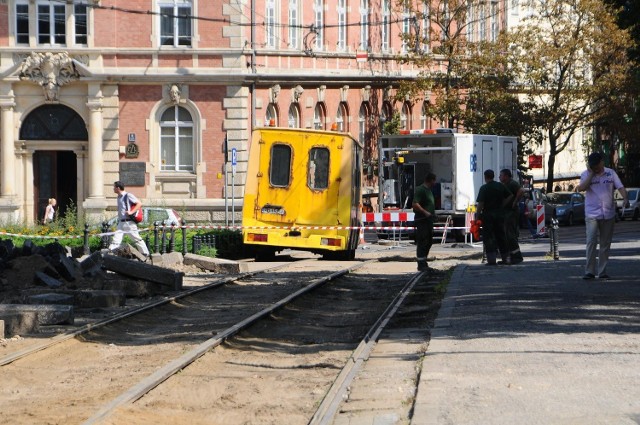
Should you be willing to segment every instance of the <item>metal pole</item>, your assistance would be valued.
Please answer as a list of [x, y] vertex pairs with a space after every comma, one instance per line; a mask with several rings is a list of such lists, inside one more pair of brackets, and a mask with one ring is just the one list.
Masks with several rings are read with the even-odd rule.
[[89, 239], [89, 224], [85, 223], [83, 236], [84, 234], [83, 245], [83, 253], [86, 255], [90, 254]]
[[554, 240], [553, 251], [553, 256], [554, 260], [559, 260], [559, 229], [558, 220], [554, 218], [553, 220], [552, 218], [552, 229], [554, 235], [553, 240]]

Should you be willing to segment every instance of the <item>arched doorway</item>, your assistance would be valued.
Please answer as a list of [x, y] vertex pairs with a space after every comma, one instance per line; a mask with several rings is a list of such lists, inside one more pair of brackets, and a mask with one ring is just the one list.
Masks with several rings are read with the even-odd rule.
[[36, 142], [33, 155], [34, 219], [38, 221], [42, 219], [49, 198], [56, 198], [58, 205], [58, 214], [62, 217], [72, 205], [78, 207], [77, 178], [77, 159], [74, 150], [74, 142], [86, 142], [88, 138], [86, 125], [80, 115], [70, 108], [63, 105], [44, 105], [37, 108], [27, 115], [20, 129], [20, 139], [28, 144], [30, 140]]

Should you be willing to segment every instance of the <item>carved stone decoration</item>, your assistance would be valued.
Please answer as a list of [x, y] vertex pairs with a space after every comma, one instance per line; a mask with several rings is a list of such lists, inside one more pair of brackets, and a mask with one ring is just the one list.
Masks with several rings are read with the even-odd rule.
[[270, 103], [277, 103], [278, 101], [278, 97], [281, 89], [280, 85], [276, 84], [277, 85], [272, 86], [269, 91]]
[[393, 88], [393, 86], [389, 85], [383, 89], [383, 101], [391, 101], [391, 92]]
[[372, 86], [368, 85], [361, 89], [362, 90], [361, 95], [362, 93], [362, 101], [364, 102], [368, 102], [370, 101], [371, 91], [371, 87]]
[[340, 94], [341, 102], [345, 103], [346, 102], [348, 101], [348, 95], [349, 87], [348, 85], [344, 85], [340, 90]]
[[169, 98], [174, 105], [176, 105], [180, 103], [181, 97], [181, 85], [177, 84], [172, 84], [169, 88], [168, 92]]
[[292, 102], [295, 103], [299, 103], [301, 95], [303, 94], [304, 90], [301, 85], [298, 85], [292, 89]]
[[59, 89], [60, 87], [80, 78], [80, 76], [72, 60], [66, 52], [54, 53], [49, 52], [43, 53], [32, 52], [22, 63], [19, 76], [21, 80], [30, 80], [35, 82], [42, 86], [46, 101], [51, 102], [57, 102]]
[[324, 102], [325, 100], [326, 85], [321, 85], [318, 89], [318, 102]]

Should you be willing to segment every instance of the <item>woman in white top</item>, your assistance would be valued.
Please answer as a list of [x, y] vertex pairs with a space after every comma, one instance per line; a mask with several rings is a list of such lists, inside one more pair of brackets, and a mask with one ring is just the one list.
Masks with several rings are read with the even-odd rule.
[[51, 198], [48, 200], [48, 204], [45, 210], [43, 221], [44, 224], [47, 224], [53, 222], [55, 214], [55, 207], [57, 203], [56, 199], [55, 198]]

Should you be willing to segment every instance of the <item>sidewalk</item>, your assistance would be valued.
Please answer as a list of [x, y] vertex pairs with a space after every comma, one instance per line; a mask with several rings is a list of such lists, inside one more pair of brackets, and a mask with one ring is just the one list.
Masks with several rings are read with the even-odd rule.
[[581, 278], [584, 273], [584, 244], [565, 245], [560, 252], [560, 260], [554, 261], [543, 256], [549, 247], [548, 241], [521, 244], [526, 261], [520, 265], [489, 267], [481, 264], [458, 267], [454, 273], [433, 331], [422, 368], [412, 425], [437, 424], [518, 424], [640, 424], [640, 249], [636, 240], [630, 239], [613, 245], [608, 269], [611, 279], [586, 281]]

